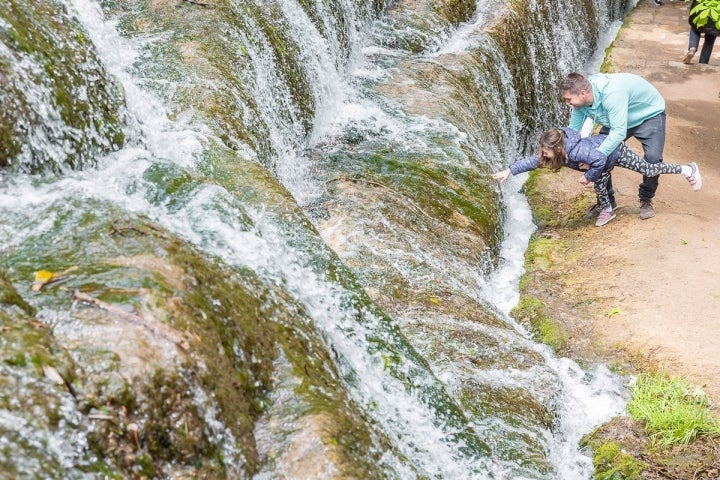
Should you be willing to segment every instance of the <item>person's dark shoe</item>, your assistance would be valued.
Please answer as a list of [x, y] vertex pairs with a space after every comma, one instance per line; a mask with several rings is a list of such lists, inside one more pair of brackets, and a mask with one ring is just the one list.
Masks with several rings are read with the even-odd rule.
[[662, 0], [654, 0], [654, 3], [657, 5], [662, 5], [663, 1], [662, 3]]
[[[602, 206], [595, 204], [589, 208], [585, 214], [584, 213], [583, 219], [587, 221], [597, 218], [603, 210]], [[615, 200], [611, 200], [611, 206], [613, 211], [617, 209], [617, 204]]]
[[654, 207], [651, 200], [646, 200], [640, 199], [640, 206], [639, 217], [643, 220], [651, 218], [655, 216], [655, 212]]

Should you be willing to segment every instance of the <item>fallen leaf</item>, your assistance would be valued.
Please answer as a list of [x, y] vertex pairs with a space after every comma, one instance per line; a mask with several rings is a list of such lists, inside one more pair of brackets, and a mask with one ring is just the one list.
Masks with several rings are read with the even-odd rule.
[[621, 311], [619, 307], [615, 307], [611, 309], [607, 314], [608, 317], [611, 317], [617, 314], [621, 313]]
[[44, 286], [55, 278], [55, 274], [53, 272], [42, 270], [35, 272], [35, 278], [32, 285], [32, 291], [36, 292], [41, 290], [43, 286]]
[[47, 365], [43, 365], [42, 368], [44, 373], [47, 378], [51, 380], [57, 384], [65, 384], [65, 381], [59, 373], [54, 367]]
[[36, 292], [40, 291], [43, 287], [49, 283], [64, 279], [66, 274], [77, 269], [77, 266], [73, 266], [63, 271], [58, 273], [42, 270], [35, 272], [35, 278], [32, 285], [31, 289]]

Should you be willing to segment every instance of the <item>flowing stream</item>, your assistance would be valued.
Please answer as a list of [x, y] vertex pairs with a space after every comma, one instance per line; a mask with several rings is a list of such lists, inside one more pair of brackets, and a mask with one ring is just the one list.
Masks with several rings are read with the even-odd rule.
[[[294, 306], [329, 354], [340, 385], [371, 437], [379, 474], [387, 478], [488, 479], [592, 479], [592, 457], [578, 445], [582, 436], [625, 409], [624, 382], [602, 365], [581, 366], [532, 340], [532, 333], [508, 315], [517, 301], [526, 244], [535, 227], [521, 189], [525, 176], [514, 177], [500, 189], [488, 174], [531, 149], [537, 132], [561, 120], [565, 112], [552, 88], [561, 73], [587, 65], [604, 32], [613, 31], [623, 9], [614, 2], [528, 2], [527, 9], [546, 31], [524, 22], [529, 31], [521, 50], [531, 62], [516, 65], [499, 39], [509, 7], [504, 0], [480, 0], [462, 22], [448, 22], [422, 2], [255, 0], [223, 3], [224, 23], [203, 19], [203, 7], [187, 1], [180, 4], [70, 0], [62, 6], [87, 34], [87, 43], [125, 98], [118, 110], [125, 138], [121, 146], [102, 141], [83, 168], [66, 168], [61, 160], [77, 153], [69, 140], [60, 146], [51, 133], [68, 129], [66, 119], [45, 107], [49, 93], [31, 80], [38, 68], [31, 55], [15, 56], [4, 42], [3, 58], [26, 83], [27, 98], [45, 126], [0, 176], [0, 251], [12, 280], [44, 253], [32, 243], [51, 236], [72, 237], [82, 224], [80, 217], [97, 206], [148, 219], [234, 272], [250, 272], [263, 288], [276, 289]], [[206, 416], [205, 432], [220, 448], [225, 478], [343, 478], [337, 459], [311, 474], [292, 471], [293, 460], [276, 452], [292, 450], [304, 406], [293, 407], [300, 383], [287, 357], [273, 355], [276, 382], [254, 423], [255, 467], [218, 412], [211, 389], [194, 384], [193, 402]], [[104, 478], [90, 469], [102, 456], [89, 447], [91, 427], [82, 408], [64, 393], [64, 421], [44, 432], [32, 429], [10, 403], [0, 405], [0, 426], [61, 465], [68, 478]], [[37, 319], [49, 327], [64, 349], [102, 338], [58, 305], [39, 305]], [[38, 478], [44, 461], [5, 452], [19, 478]], [[59, 162], [53, 175], [24, 168], [40, 150]], [[594, 13], [587, 40], [566, 41], [583, 30], [575, 21], [578, 11]], [[163, 366], [178, 365], [176, 349], [166, 346], [156, 352]], [[224, 154], [237, 157], [237, 172], [212, 160]], [[199, 50], [209, 31], [217, 36], [216, 50]], [[135, 346], [120, 341], [114, 347], [124, 359]], [[207, 31], [192, 38], [184, 21]], [[296, 426], [278, 434], [279, 417]], [[221, 50], [227, 57], [208, 59]], [[144, 371], [142, 360], [131, 371]], [[93, 124], [102, 138], [101, 121]], [[3, 33], [14, 31], [3, 21]], [[3, 449], [14, 451], [6, 438]]]

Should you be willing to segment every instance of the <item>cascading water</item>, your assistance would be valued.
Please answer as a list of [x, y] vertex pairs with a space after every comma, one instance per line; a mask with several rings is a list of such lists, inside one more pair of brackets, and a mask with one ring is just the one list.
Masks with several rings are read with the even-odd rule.
[[[620, 9], [614, 2], [526, 3], [532, 18], [568, 18], [527, 33], [527, 63], [507, 57], [503, 22], [512, 17], [504, 1], [477, 2], [473, 15], [457, 25], [421, 2], [259, 1], [180, 5], [75, 1], [65, 7], [88, 32], [88, 43], [124, 92], [126, 106], [108, 117], [125, 119], [125, 146], [107, 154], [110, 143], [98, 139], [82, 153], [83, 165], [94, 147], [98, 166], [53, 177], [32, 176], [19, 167], [0, 185], [0, 247], [10, 278], [17, 284], [48, 261], [68, 267], [51, 253], [63, 240], [102, 245], [82, 232], [96, 217], [143, 217], [186, 242], [213, 262], [229, 267], [240, 280], [228, 277], [229, 290], [245, 288], [257, 299], [255, 314], [270, 327], [307, 342], [308, 363], [289, 347], [252, 346], [230, 336], [221, 339], [241, 376], [266, 362], [273, 373], [247, 380], [253, 399], [245, 430], [232, 423], [223, 396], [198, 378], [213, 360], [166, 345], [135, 352], [132, 341], [106, 342], [120, 331], [95, 326], [58, 295], [50, 301], [17, 287], [39, 310], [35, 317], [53, 332], [52, 351], [67, 351], [82, 372], [100, 371], [92, 361], [82, 365], [78, 344], [117, 352], [125, 379], [140, 378], [153, 368], [177, 369], [204, 424], [199, 430], [221, 467], [194, 457], [168, 457], [132, 432], [149, 430], [155, 419], [138, 405], [134, 428], [124, 427], [133, 460], [122, 459], [117, 446], [103, 451], [93, 433], [101, 431], [88, 417], [101, 418], [76, 391], [59, 393], [23, 371], [23, 362], [6, 363], [4, 377], [58, 399], [57, 421], [44, 423], [24, 416], [13, 400], [0, 403], [1, 462], [20, 479], [48, 475], [53, 464], [68, 478], [96, 478], [108, 470], [128, 479], [139, 472], [169, 479], [200, 470], [212, 478], [311, 478], [584, 479], [592, 476], [592, 461], [578, 445], [581, 436], [624, 408], [621, 382], [601, 366], [585, 369], [539, 345], [507, 315], [515, 302], [524, 249], [533, 226], [517, 177], [501, 194], [487, 174], [523, 151], [528, 138], [563, 114], [551, 91], [559, 72], [574, 69], [590, 54], [596, 38], [564, 42], [583, 28], [573, 24], [577, 12], [592, 13], [594, 28], [601, 32]], [[133, 280], [90, 266], [72, 286], [89, 292], [103, 281], [129, 290]], [[195, 317], [208, 319], [218, 309], [239, 310], [229, 291], [208, 301]], [[68, 129], [60, 115], [41, 116], [45, 132]], [[53, 162], [64, 162], [50, 148], [53, 139], [31, 140], [32, 150], [43, 149]], [[91, 135], [118, 138], [114, 129], [97, 127]], [[20, 36], [6, 21], [0, 25], [5, 35]], [[18, 74], [26, 91], [33, 88], [31, 77]], [[2, 57], [17, 67], [5, 43]], [[102, 257], [101, 246], [82, 250]], [[343, 432], [327, 434], [342, 420]], [[133, 405], [151, 397], [137, 393]], [[20, 154], [19, 165], [33, 163]], [[190, 340], [209, 334], [201, 329]]]

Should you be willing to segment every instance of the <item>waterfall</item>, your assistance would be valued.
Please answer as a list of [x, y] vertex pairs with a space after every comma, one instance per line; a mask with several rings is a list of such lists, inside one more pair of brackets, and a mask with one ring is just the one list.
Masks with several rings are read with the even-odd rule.
[[[14, 400], [0, 403], [0, 427], [8, 453], [0, 454], [0, 465], [20, 479], [62, 473], [68, 478], [97, 478], [105, 471], [124, 479], [140, 472], [174, 478], [187, 474], [213, 474], [227, 478], [306, 478], [589, 479], [593, 461], [578, 445], [581, 437], [625, 408], [622, 381], [601, 365], [584, 368], [540, 345], [508, 313], [516, 302], [525, 246], [534, 228], [518, 177], [501, 191], [488, 174], [528, 150], [538, 131], [561, 121], [565, 113], [553, 89], [563, 71], [581, 69], [599, 42], [599, 34], [622, 14], [622, 2], [599, 0], [562, 3], [534, 0], [512, 10], [505, 0], [483, 1], [459, 13], [435, 10], [425, 2], [325, 0], [198, 2], [98, 2], [91, 0], [48, 1], [46, 7], [63, 13], [63, 26], [41, 23], [44, 36], [61, 38], [67, 64], [61, 65], [80, 86], [66, 89], [85, 107], [63, 106], [41, 73], [50, 69], [27, 36], [11, 7], [1, 7], [0, 78], [13, 80], [14, 123], [32, 123], [34, 134], [12, 129], [0, 184], [0, 252], [10, 280], [36, 311], [31, 320], [42, 325], [51, 362], [76, 372], [69, 391], [54, 389], [46, 366], [32, 374], [25, 360], [5, 363], [3, 374], [24, 387]], [[213, 275], [212, 298], [184, 298], [200, 327], [186, 327], [191, 353], [164, 342], [143, 347], [144, 336], [124, 338], [124, 329], [95, 323], [59, 290], [37, 295], [30, 292], [26, 276], [50, 263], [61, 270], [87, 260], [66, 285], [85, 292], [107, 292], [108, 302], [163, 290], [134, 270], [114, 272], [110, 266], [146, 267], [156, 255], [171, 281], [203, 288], [198, 267], [176, 275], [163, 243], [182, 244], [201, 262], [226, 276]], [[197, 415], [197, 449], [171, 442], [163, 451], [133, 432], [152, 430], [150, 385], [164, 377]], [[117, 445], [107, 448], [96, 419], [116, 416], [83, 397], [93, 375], [108, 369], [133, 399]], [[107, 237], [126, 230], [154, 239], [142, 227], [117, 225], [123, 219], [149, 219], [158, 238], [94, 265], [86, 255], [108, 255]], [[233, 366], [231, 384], [250, 399], [239, 414], [208, 379], [214, 367], [210, 349]], [[220, 347], [200, 348], [207, 318], [218, 318]], [[89, 346], [119, 357], [110, 367], [83, 352]], [[93, 112], [87, 126], [61, 113], [62, 107]], [[231, 313], [258, 317], [252, 331], [231, 324]], [[38, 420], [47, 416], [34, 392], [53, 399], [55, 422]], [[520, 14], [527, 33], [521, 40], [507, 30]], [[178, 330], [181, 321], [169, 312], [162, 320]], [[35, 13], [23, 2], [11, 2], [31, 19]], [[31, 402], [31, 417], [17, 405]]]

